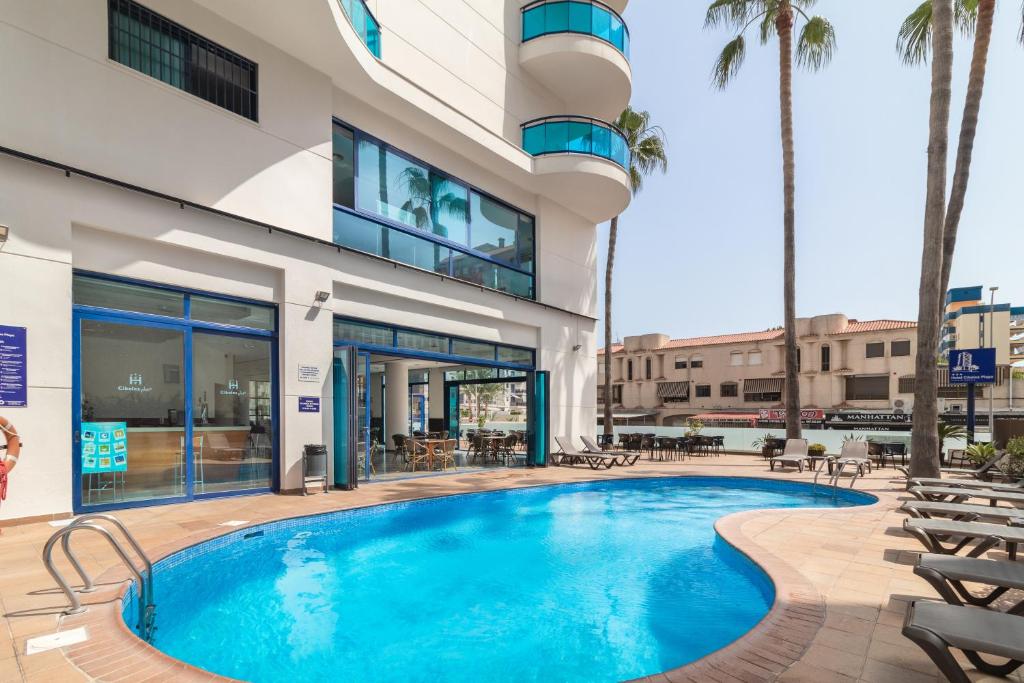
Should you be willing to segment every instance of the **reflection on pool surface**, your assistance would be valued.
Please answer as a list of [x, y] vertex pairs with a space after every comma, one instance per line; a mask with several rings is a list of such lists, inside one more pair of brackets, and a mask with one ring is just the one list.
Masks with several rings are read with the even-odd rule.
[[[218, 674], [255, 681], [312, 680], [379, 681], [616, 681], [678, 667], [724, 646], [757, 624], [773, 602], [773, 587], [763, 571], [715, 535], [713, 522], [725, 514], [755, 508], [842, 507], [875, 502], [872, 496], [788, 482], [737, 478], [697, 477], [617, 480], [474, 494], [382, 506], [283, 521], [236, 532], [178, 553], [158, 563], [154, 574], [157, 613], [155, 645], [168, 654]], [[130, 599], [124, 614], [133, 615]]]

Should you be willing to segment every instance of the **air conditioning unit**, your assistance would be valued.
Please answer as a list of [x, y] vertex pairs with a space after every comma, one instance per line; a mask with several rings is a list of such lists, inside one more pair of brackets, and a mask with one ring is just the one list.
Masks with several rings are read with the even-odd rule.
[[963, 406], [960, 404], [951, 404], [949, 408], [949, 412], [958, 413], [963, 412]]
[[897, 408], [903, 408], [904, 406], [904, 402], [902, 399], [898, 399], [894, 401], [894, 406]]
[[895, 408], [893, 412], [896, 415], [903, 415], [905, 411], [901, 408]]

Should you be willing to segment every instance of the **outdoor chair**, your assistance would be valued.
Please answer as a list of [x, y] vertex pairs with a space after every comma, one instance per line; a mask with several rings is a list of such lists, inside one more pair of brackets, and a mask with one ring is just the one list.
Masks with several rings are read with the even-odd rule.
[[560, 449], [559, 453], [552, 453], [552, 460], [555, 465], [568, 464], [566, 465], [586, 464], [595, 470], [603, 468], [608, 469], [619, 463], [619, 456], [610, 454], [582, 452], [577, 450], [572, 443], [570, 437], [562, 436], [556, 436], [555, 440]]
[[455, 453], [457, 441], [454, 439], [446, 439], [443, 445], [439, 450], [435, 452], [435, 464], [440, 464], [442, 470], [446, 470], [449, 465], [457, 469], [455, 457]]
[[940, 518], [949, 518], [955, 521], [975, 521], [980, 520], [1004, 524], [1009, 523], [1024, 524], [1024, 509], [960, 503], [929, 501], [911, 500], [903, 503], [900, 509], [912, 517], [925, 519]]
[[[921, 554], [915, 564], [914, 573], [929, 582], [948, 604], [960, 606], [966, 604], [982, 607], [989, 607], [998, 599], [1011, 590], [1024, 590], [1024, 563], [976, 558], [967, 558], [938, 554]], [[1024, 615], [1024, 599], [1011, 603], [1005, 611], [1010, 614]], [[968, 589], [964, 582], [990, 588], [985, 594], [977, 594]]]
[[906, 458], [906, 444], [900, 443], [882, 443], [879, 458], [879, 466], [884, 468], [886, 458], [890, 461], [895, 469], [896, 466], [896, 457], [900, 457], [900, 465], [904, 467]]
[[[944, 467], [939, 469], [941, 473], [958, 476], [969, 477], [979, 480], [990, 478], [1000, 471], [998, 465], [1005, 456], [1005, 452], [997, 452], [982, 464], [974, 468], [962, 468]], [[904, 468], [898, 468], [906, 474], [910, 483], [925, 482], [929, 485], [934, 484], [942, 485], [948, 481], [957, 481], [938, 478], [909, 478], [909, 472]]]
[[868, 453], [867, 443], [862, 441], [851, 441], [844, 441], [839, 456], [831, 456], [827, 460], [830, 475], [834, 466], [838, 468], [840, 473], [845, 472], [847, 467], [852, 467], [858, 476], [864, 476], [866, 471], [871, 472], [872, 465]]
[[787, 465], [792, 466], [796, 466], [801, 473], [805, 464], [809, 465], [808, 454], [808, 441], [805, 439], [787, 439], [784, 451], [782, 455], [776, 456], [769, 460], [770, 470], [773, 471], [776, 464], [783, 466]]
[[721, 455], [724, 451], [724, 436], [720, 435], [710, 437], [712, 440], [712, 448], [716, 455]]
[[1015, 560], [1017, 545], [1024, 542], [1024, 527], [975, 522], [964, 522], [941, 519], [928, 519], [906, 518], [903, 523], [903, 529], [919, 540], [930, 552], [951, 555], [955, 555], [976, 541], [978, 543], [967, 553], [967, 557], [978, 557], [991, 549], [1004, 545], [1011, 560]]
[[629, 465], [630, 466], [635, 465], [641, 454], [640, 452], [610, 452], [602, 448], [594, 440], [587, 436], [580, 436], [583, 442], [587, 453], [607, 455], [613, 455], [618, 459], [616, 463], [621, 466]]
[[430, 461], [430, 455], [427, 445], [420, 440], [415, 438], [410, 441], [411, 448], [408, 458], [408, 466], [411, 472], [415, 472], [418, 465], [422, 466], [422, 469], [429, 469]]
[[971, 469], [964, 466], [969, 466], [972, 463], [966, 454], [966, 450], [962, 448], [957, 448], [955, 449], [950, 449], [947, 453], [946, 466], [952, 468], [958, 467], [966, 469]]
[[959, 503], [963, 503], [972, 498], [987, 499], [992, 506], [1002, 501], [1011, 505], [1019, 505], [1024, 504], [1024, 490], [1012, 485], [997, 485], [983, 487], [959, 486], [915, 486], [908, 489], [909, 493], [920, 500], [945, 501]]
[[652, 434], [645, 434], [641, 436], [639, 451], [646, 452], [649, 454], [649, 458], [653, 460], [656, 447], [656, 437]]
[[[903, 635], [921, 647], [951, 683], [967, 683], [971, 680], [950, 650], [960, 649], [980, 672], [998, 676], [1006, 676], [1019, 668], [1024, 661], [1024, 620], [1019, 616], [966, 607], [923, 601], [912, 601], [908, 607], [902, 631]], [[1004, 663], [993, 664], [981, 658], [983, 653], [1009, 660]]]
[[405, 434], [394, 434], [392, 438], [394, 445], [395, 459], [397, 463], [398, 458], [401, 458], [403, 463], [408, 463], [408, 440]]

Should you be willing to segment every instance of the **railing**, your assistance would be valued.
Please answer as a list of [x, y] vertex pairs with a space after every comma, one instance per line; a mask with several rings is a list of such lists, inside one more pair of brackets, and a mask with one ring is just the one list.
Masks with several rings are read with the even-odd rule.
[[363, 0], [338, 0], [343, 11], [362, 41], [376, 58], [381, 59], [381, 38], [380, 25]]
[[522, 7], [522, 43], [542, 36], [561, 33], [569, 33], [589, 35], [605, 41], [617, 49], [628, 59], [630, 46], [629, 31], [622, 19], [612, 8], [596, 0], [540, 0]]
[[621, 166], [625, 169], [629, 169], [629, 150], [624, 134], [613, 124], [587, 117], [573, 116], [552, 116], [532, 120], [522, 124], [523, 134], [523, 150], [534, 156], [557, 154], [579, 154], [595, 156], [607, 159]]
[[[63, 613], [67, 615], [82, 613], [87, 609], [82, 605], [77, 593], [86, 593], [95, 590], [94, 582], [79, 562], [70, 545], [70, 537], [75, 531], [86, 530], [97, 533], [106, 539], [125, 566], [129, 569], [136, 579], [138, 612], [136, 630], [143, 639], [150, 641], [154, 630], [155, 606], [153, 599], [153, 565], [134, 537], [118, 519], [110, 515], [97, 513], [80, 516], [66, 527], [55, 532], [45, 544], [42, 555], [44, 566], [69, 600], [69, 606]], [[82, 580], [82, 588], [76, 592], [53, 564], [52, 551], [59, 540], [71, 565]], [[118, 529], [137, 555], [143, 566], [140, 570], [118, 540], [108, 529], [92, 522], [108, 521]]]

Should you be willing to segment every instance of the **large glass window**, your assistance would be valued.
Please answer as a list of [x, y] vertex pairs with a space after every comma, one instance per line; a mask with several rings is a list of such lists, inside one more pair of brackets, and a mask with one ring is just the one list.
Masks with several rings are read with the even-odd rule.
[[249, 119], [257, 121], [257, 64], [130, 0], [108, 0], [108, 55], [110, 59]]
[[894, 357], [905, 356], [909, 356], [911, 352], [911, 344], [910, 340], [900, 340], [891, 342], [891, 355]]
[[115, 504], [138, 500], [185, 496], [186, 490], [185, 441], [184, 330], [82, 319], [80, 333], [81, 360], [81, 424], [78, 430], [81, 471], [81, 500], [83, 505]]
[[385, 145], [335, 122], [334, 127], [334, 204], [333, 241], [339, 245], [525, 298], [534, 298], [535, 224], [533, 217], [478, 192], [438, 170], [408, 158]]
[[495, 346], [491, 344], [458, 339], [452, 340], [452, 354], [462, 356], [487, 360], [495, 360]]
[[73, 304], [179, 318], [184, 316], [184, 293], [126, 283], [75, 275], [73, 282]]
[[358, 173], [357, 204], [358, 208], [462, 244], [468, 242], [468, 188], [421, 165], [397, 154], [372, 140], [360, 139], [358, 145]]
[[417, 332], [402, 331], [400, 329], [397, 333], [397, 347], [414, 350], [430, 352], [440, 354], [449, 354], [449, 338], [444, 336], [435, 335]]
[[193, 480], [195, 494], [271, 487], [273, 439], [271, 376], [271, 340], [195, 332], [193, 336], [193, 370], [192, 381], [194, 430], [193, 435]]
[[195, 320], [271, 331], [275, 329], [275, 308], [268, 306], [262, 306], [245, 302], [228, 300], [192, 295], [190, 305], [190, 318]]
[[850, 376], [846, 378], [845, 400], [889, 400], [889, 378], [886, 374], [876, 376]]
[[884, 357], [885, 353], [885, 346], [884, 342], [871, 342], [866, 344], [865, 349], [865, 354], [866, 358]]
[[334, 339], [361, 344], [384, 346], [393, 346], [393, 333], [392, 328], [351, 321], [334, 319], [333, 335]]

